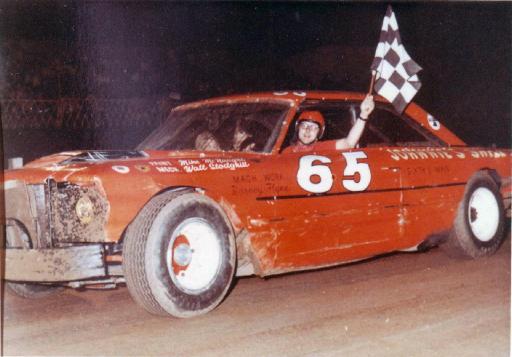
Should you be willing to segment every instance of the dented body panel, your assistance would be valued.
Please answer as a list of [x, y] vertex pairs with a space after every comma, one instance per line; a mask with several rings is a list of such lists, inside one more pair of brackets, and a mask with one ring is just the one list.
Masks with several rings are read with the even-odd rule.
[[[282, 152], [289, 143], [296, 116], [304, 107], [325, 109], [326, 113], [358, 103], [364, 98], [364, 94], [344, 92], [277, 92], [227, 97], [189, 104], [175, 109], [174, 113], [250, 104], [269, 103], [283, 108], [275, 125], [263, 128], [269, 141], [256, 152], [229, 150], [206, 151], [187, 148], [176, 150], [156, 150], [150, 147], [128, 152], [77, 151], [57, 154], [34, 161], [23, 168], [6, 172], [4, 186], [7, 205], [7, 224], [15, 224], [33, 240], [31, 248], [59, 249], [71, 246], [99, 244], [107, 248], [101, 253], [103, 262], [120, 260], [124, 232], [147, 202], [162, 191], [188, 188], [208, 196], [223, 208], [237, 236], [238, 275], [268, 275], [340, 264], [398, 250], [413, 250], [432, 235], [440, 234], [450, 229], [469, 178], [480, 170], [489, 170], [500, 184], [504, 200], [510, 205], [511, 150], [466, 147], [463, 141], [417, 105], [410, 104], [403, 116], [424, 140], [419, 144], [369, 141], [356, 148], [342, 151], [328, 150], [297, 153]], [[379, 137], [378, 118], [372, 116], [370, 131]], [[376, 102], [385, 110], [389, 109], [380, 97]], [[205, 127], [214, 132], [219, 129], [209, 122]], [[30, 252], [35, 257], [48, 252]], [[11, 256], [20, 258], [22, 250]], [[177, 133], [186, 123], [176, 126]], [[34, 272], [34, 281], [42, 281]], [[95, 254], [93, 265], [98, 266]]]

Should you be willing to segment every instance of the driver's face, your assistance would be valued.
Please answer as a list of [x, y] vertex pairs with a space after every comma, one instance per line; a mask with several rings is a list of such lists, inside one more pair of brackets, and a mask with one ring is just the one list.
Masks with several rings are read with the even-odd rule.
[[301, 143], [305, 145], [309, 145], [316, 141], [320, 129], [319, 125], [313, 122], [306, 121], [302, 121], [299, 125], [298, 130], [298, 138]]

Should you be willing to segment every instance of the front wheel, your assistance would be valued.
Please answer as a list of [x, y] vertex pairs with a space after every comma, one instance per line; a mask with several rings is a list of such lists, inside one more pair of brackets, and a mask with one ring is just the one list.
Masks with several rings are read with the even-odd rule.
[[233, 232], [229, 221], [219, 206], [208, 197], [195, 193], [166, 192], [153, 198], [141, 211], [127, 231], [123, 248], [123, 261], [127, 285], [131, 294], [136, 301], [149, 312], [162, 315], [169, 314], [176, 317], [191, 317], [208, 312], [219, 304], [229, 289], [235, 270], [236, 253]]
[[457, 257], [474, 258], [489, 256], [495, 253], [503, 241], [505, 233], [505, 218], [503, 202], [496, 182], [486, 172], [478, 172], [468, 182], [463, 199], [459, 206], [452, 231], [446, 246], [448, 252]]

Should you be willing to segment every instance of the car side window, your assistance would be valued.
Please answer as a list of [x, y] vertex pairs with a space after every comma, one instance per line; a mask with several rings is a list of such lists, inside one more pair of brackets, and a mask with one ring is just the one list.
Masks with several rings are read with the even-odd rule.
[[[374, 110], [359, 142], [359, 147], [396, 146], [406, 146], [410, 145], [423, 146], [440, 145], [437, 141], [422, 130], [417, 123], [403, 115], [401, 116], [395, 112], [390, 107], [383, 104], [378, 104]], [[356, 119], [358, 118], [360, 110], [360, 102], [307, 102], [301, 106], [289, 128], [287, 135], [283, 144], [282, 149], [294, 144], [296, 139], [295, 126], [296, 121], [302, 111], [309, 110], [319, 111], [323, 116], [325, 120], [326, 126], [324, 134], [320, 141], [336, 140], [347, 137]]]
[[413, 144], [416, 145], [427, 145], [431, 144], [430, 140], [419, 131], [415, 129], [411, 123], [409, 123], [407, 118], [402, 117], [391, 111], [383, 107], [376, 107], [373, 113], [365, 131], [360, 141], [362, 146], [372, 146], [391, 145], [404, 146]]
[[293, 144], [296, 139], [296, 122], [303, 110], [310, 110], [319, 111], [325, 119], [326, 127], [324, 134], [320, 140], [321, 141], [337, 140], [347, 136], [357, 115], [355, 108], [351, 105], [338, 106], [325, 105], [320, 107], [315, 106], [313, 107], [308, 106], [298, 111], [290, 126], [282, 148], [283, 149]]
[[326, 127], [325, 134], [320, 141], [335, 140], [343, 138], [347, 136], [357, 116], [356, 109], [352, 106], [343, 106], [345, 107], [334, 108], [330, 108], [322, 111], [326, 123]]

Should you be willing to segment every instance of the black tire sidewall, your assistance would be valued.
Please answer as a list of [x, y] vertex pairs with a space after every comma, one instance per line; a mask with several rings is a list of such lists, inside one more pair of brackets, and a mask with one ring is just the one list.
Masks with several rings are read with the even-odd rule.
[[[212, 201], [201, 195], [192, 193], [179, 196], [164, 206], [155, 219], [149, 233], [146, 254], [146, 270], [148, 274], [148, 280], [152, 293], [162, 308], [172, 315], [180, 317], [187, 317], [197, 315], [211, 310], [221, 301], [229, 287], [234, 274], [235, 266], [234, 238], [232, 230], [227, 219], [218, 206]], [[199, 218], [208, 222], [215, 231], [221, 250], [221, 263], [217, 274], [208, 289], [197, 294], [191, 294], [184, 291], [177, 286], [171, 278], [166, 260], [173, 233], [180, 223], [189, 218]]]

